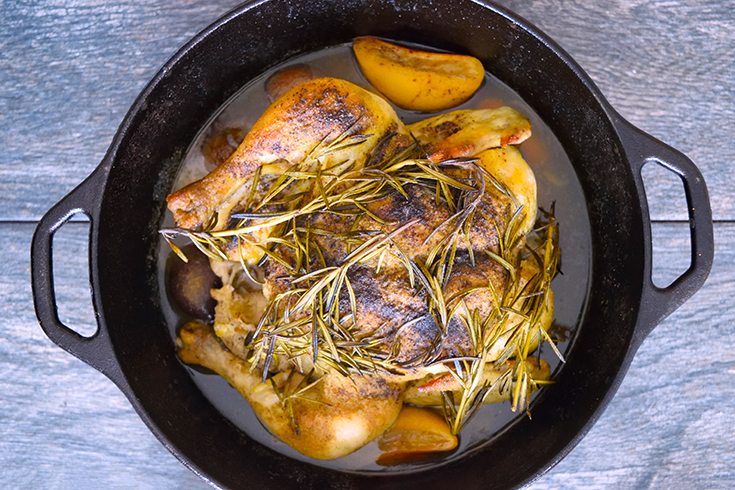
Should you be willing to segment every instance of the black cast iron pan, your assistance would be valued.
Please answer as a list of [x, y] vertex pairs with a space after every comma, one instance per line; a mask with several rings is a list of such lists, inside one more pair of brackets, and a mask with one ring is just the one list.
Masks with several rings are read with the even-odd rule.
[[[564, 457], [592, 426], [616, 391], [638, 346], [654, 326], [686, 300], [705, 282], [713, 260], [713, 235], [708, 194], [701, 174], [689, 159], [626, 123], [608, 104], [587, 76], [556, 44], [527, 22], [491, 3], [462, 0], [317, 0], [311, 1], [265, 0], [245, 3], [193, 39], [162, 68], [130, 110], [100, 166], [87, 179], [46, 214], [39, 224], [32, 245], [32, 275], [35, 306], [42, 328], [55, 343], [105, 374], [122, 390], [150, 429], [177, 458], [214, 486], [257, 489], [400, 488], [444, 489], [450, 481], [454, 487], [494, 489], [518, 487], [538, 477]], [[296, 461], [255, 443], [220, 415], [200, 392], [175, 356], [175, 349], [162, 317], [156, 274], [156, 253], [165, 199], [182, 154], [209, 116], [248, 80], [294, 55], [344, 43], [359, 35], [372, 35], [423, 44], [479, 57], [488, 71], [515, 90], [551, 127], [570, 158], [585, 197], [592, 243], [591, 276], [586, 306], [577, 337], [553, 388], [544, 390], [533, 404], [533, 420], [517, 422], [482, 448], [450, 464], [418, 472], [384, 475], [344, 474]], [[658, 289], [651, 281], [651, 242], [650, 223], [640, 172], [644, 163], [655, 162], [682, 177], [689, 209], [692, 250], [692, 266], [668, 288]], [[77, 212], [90, 218], [90, 277], [99, 330], [87, 339], [58, 321], [51, 261], [53, 233]]]

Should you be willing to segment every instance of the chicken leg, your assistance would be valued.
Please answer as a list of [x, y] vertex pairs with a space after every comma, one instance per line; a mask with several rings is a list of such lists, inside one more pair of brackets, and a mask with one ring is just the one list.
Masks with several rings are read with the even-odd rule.
[[357, 163], [364, 163], [370, 152], [389, 133], [407, 133], [391, 106], [382, 98], [347, 81], [331, 78], [319, 78], [298, 85], [276, 100], [256, 122], [233, 155], [205, 177], [167, 196], [168, 206], [172, 212], [177, 226], [193, 230], [200, 229], [209, 222], [216, 211], [220, 225], [226, 223], [230, 212], [249, 190], [247, 183], [253, 176], [257, 168], [284, 161], [292, 165], [306, 160], [319, 145], [327, 145], [338, 138], [370, 134], [368, 140], [359, 145]]
[[368, 443], [392, 425], [401, 410], [404, 388], [389, 382], [377, 375], [352, 376], [348, 378], [336, 373], [327, 374], [314, 386], [301, 395], [282, 402], [270, 383], [263, 383], [258, 369], [251, 371], [250, 364], [238, 357], [222, 346], [210, 327], [197, 322], [190, 322], [181, 329], [178, 339], [179, 349], [178, 354], [182, 361], [211, 369], [224, 378], [246, 398], [263, 424], [278, 438], [304, 455], [317, 459], [332, 459], [347, 455]]

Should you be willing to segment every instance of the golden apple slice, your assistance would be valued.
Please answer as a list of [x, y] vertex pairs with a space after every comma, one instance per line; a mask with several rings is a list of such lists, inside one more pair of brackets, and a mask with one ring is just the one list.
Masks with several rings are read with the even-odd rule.
[[458, 440], [456, 436], [452, 434], [444, 418], [433, 410], [408, 406], [404, 406], [398, 416], [394, 425], [380, 436], [378, 440], [378, 446], [383, 452], [376, 462], [383, 465], [395, 464], [433, 453], [452, 450], [457, 446]]
[[360, 37], [353, 42], [353, 50], [363, 72], [370, 83], [386, 97], [398, 106], [404, 109], [427, 112], [443, 110], [459, 105], [469, 99], [479, 87], [484, 78], [484, 69], [482, 63], [474, 57], [463, 55], [422, 51], [400, 46], [370, 37]]

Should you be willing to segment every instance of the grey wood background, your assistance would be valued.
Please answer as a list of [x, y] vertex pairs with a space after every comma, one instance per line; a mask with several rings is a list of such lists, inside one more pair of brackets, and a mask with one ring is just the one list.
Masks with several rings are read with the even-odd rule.
[[[96, 167], [134, 98], [165, 61], [193, 35], [236, 5], [236, 0], [195, 1], [0, 0], [0, 248], [7, 261], [0, 270], [2, 324], [0, 328], [0, 485], [4, 488], [85, 489], [203, 489], [209, 487], [175, 460], [145, 427], [119, 391], [105, 377], [53, 345], [40, 330], [33, 311], [29, 279], [29, 243], [38, 218]], [[589, 74], [620, 113], [637, 126], [687, 154], [699, 165], [709, 186], [715, 221], [716, 259], [712, 275], [699, 293], [653, 331], [642, 345], [621, 388], [600, 421], [566, 459], [530, 487], [534, 489], [735, 489], [735, 301], [732, 278], [735, 274], [735, 179], [730, 178], [735, 160], [735, 2], [728, 0], [623, 0], [607, 1], [505, 0], [500, 2], [540, 27], [572, 55]], [[646, 179], [654, 222], [655, 280], [663, 286], [688, 266], [688, 228], [681, 184], [667, 173], [649, 172]], [[94, 332], [86, 272], [86, 224], [70, 223], [55, 238], [57, 293], [62, 319], [83, 333]]]

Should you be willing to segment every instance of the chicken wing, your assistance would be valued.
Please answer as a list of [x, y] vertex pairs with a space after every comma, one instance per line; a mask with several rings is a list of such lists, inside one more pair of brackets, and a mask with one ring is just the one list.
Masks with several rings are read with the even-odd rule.
[[518, 144], [531, 136], [531, 128], [529, 120], [519, 112], [509, 107], [502, 107], [495, 109], [469, 110], [458, 110], [422, 120], [407, 126], [412, 135], [425, 146], [428, 157], [433, 160], [474, 156], [487, 149], [501, 147], [505, 147], [510, 144]]

